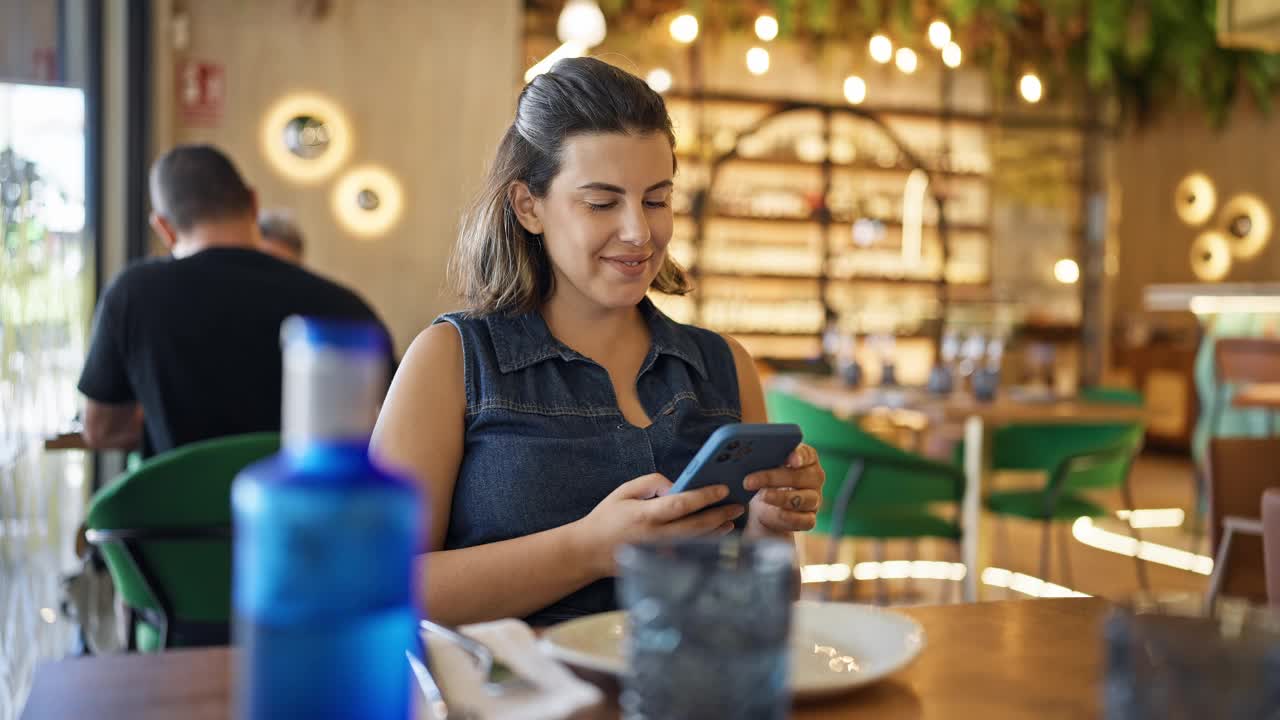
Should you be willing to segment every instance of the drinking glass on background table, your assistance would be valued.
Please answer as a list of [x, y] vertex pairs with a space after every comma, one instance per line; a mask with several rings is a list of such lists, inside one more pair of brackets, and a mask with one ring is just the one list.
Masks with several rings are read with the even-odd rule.
[[743, 541], [739, 535], [720, 539], [697, 539], [630, 545], [618, 550], [620, 600], [627, 610], [630, 633], [628, 645], [629, 669], [620, 699], [624, 717], [633, 720], [673, 720], [721, 717], [783, 719], [790, 708], [788, 639], [792, 610], [794, 547], [780, 540]]

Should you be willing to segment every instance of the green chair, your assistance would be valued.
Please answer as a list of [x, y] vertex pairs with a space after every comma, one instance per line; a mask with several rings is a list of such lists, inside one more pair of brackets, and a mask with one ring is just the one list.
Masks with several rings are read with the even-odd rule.
[[1084, 402], [1102, 404], [1140, 406], [1144, 404], [1144, 399], [1141, 393], [1135, 389], [1111, 386], [1091, 386], [1082, 388], [1078, 391], [1078, 398]]
[[148, 460], [99, 491], [90, 502], [86, 523], [86, 539], [100, 550], [119, 594], [130, 611], [128, 649], [152, 652], [172, 647], [228, 644], [229, 635], [231, 570], [231, 481], [242, 468], [279, 450], [279, 436], [275, 433], [258, 433], [220, 438], [186, 445]]
[[[1105, 508], [1088, 498], [1084, 492], [1119, 488], [1129, 509], [1134, 507], [1128, 479], [1132, 464], [1142, 446], [1144, 426], [1137, 423], [1083, 425], [1069, 424], [1021, 424], [1002, 427], [993, 432], [991, 470], [1039, 471], [1046, 475], [1047, 481], [1043, 488], [989, 492], [985, 499], [985, 508], [994, 514], [1039, 521], [1043, 524], [1040, 566], [1040, 578], [1048, 580], [1052, 525], [1056, 522], [1070, 522], [1080, 517], [1100, 517], [1108, 514]], [[1071, 582], [1066, 542], [1061, 548], [1065, 582]], [[1147, 588], [1145, 568], [1140, 559], [1135, 558], [1140, 585]], [[1130, 534], [1138, 541], [1137, 531], [1130, 527]], [[959, 459], [963, 448], [956, 448]]]
[[772, 390], [765, 395], [771, 421], [794, 423], [801, 427], [805, 443], [815, 448], [827, 478], [814, 530], [830, 537], [828, 564], [835, 562], [839, 540], [845, 537], [871, 538], [876, 540], [936, 537], [959, 543], [962, 534], [958, 523], [935, 513], [939, 505], [951, 505], [956, 511], [964, 491], [964, 475], [958, 468], [924, 458], [897, 448], [836, 417], [832, 413], [786, 393]]

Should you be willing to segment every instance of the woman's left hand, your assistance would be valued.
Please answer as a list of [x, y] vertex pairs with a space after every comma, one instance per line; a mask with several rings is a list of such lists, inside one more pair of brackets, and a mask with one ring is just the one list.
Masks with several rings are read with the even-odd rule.
[[784, 466], [751, 474], [744, 479], [744, 487], [750, 491], [757, 491], [750, 504], [746, 533], [751, 536], [789, 536], [792, 532], [812, 530], [816, 522], [816, 513], [821, 503], [825, 473], [819, 464], [816, 450], [802, 443], [788, 458]]

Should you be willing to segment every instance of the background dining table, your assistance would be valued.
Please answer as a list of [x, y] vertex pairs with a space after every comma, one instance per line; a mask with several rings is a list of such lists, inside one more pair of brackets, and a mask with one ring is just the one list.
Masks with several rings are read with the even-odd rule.
[[[900, 611], [918, 620], [925, 629], [927, 646], [911, 665], [885, 681], [846, 694], [794, 706], [792, 717], [798, 720], [920, 720], [977, 717], [993, 720], [1034, 717], [1081, 720], [1100, 716], [1103, 655], [1102, 624], [1109, 607], [1105, 600], [1094, 598], [1024, 600], [905, 608]], [[62, 720], [66, 718], [95, 718], [99, 720], [224, 720], [231, 716], [230, 680], [235, 651], [224, 647], [170, 652], [66, 659], [40, 666], [22, 720]], [[616, 683], [589, 678], [601, 683], [610, 700], [587, 717], [617, 718]]]

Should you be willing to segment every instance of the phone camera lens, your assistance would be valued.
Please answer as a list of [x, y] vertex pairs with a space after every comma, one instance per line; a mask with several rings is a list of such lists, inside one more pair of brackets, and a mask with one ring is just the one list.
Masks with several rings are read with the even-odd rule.
[[734, 450], [738, 448], [740, 444], [739, 441], [735, 440], [728, 444], [728, 450]]
[[726, 453], [720, 455], [716, 458], [716, 462], [724, 462], [729, 460], [730, 456]]

